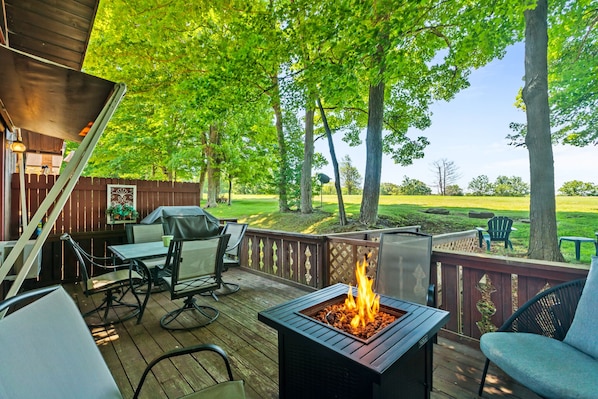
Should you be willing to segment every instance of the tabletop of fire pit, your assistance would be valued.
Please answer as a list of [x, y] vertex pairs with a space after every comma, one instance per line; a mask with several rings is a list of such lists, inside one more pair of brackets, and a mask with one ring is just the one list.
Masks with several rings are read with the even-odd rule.
[[[419, 349], [445, 325], [449, 318], [449, 312], [381, 295], [380, 304], [397, 310], [406, 314], [367, 341], [361, 340], [305, 315], [305, 310], [314, 308], [329, 301], [334, 298], [347, 294], [349, 287], [344, 284], [337, 284], [263, 311], [258, 314], [258, 319], [267, 325], [285, 334], [297, 334], [313, 342], [336, 352], [376, 373], [382, 373], [399, 358], [408, 353]], [[352, 295], [357, 295], [355, 287]]]

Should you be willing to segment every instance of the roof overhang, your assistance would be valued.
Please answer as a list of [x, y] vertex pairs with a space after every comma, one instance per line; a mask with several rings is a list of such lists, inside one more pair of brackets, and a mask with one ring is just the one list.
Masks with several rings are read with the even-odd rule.
[[5, 22], [3, 27], [6, 44], [10, 47], [77, 70], [81, 70], [97, 10], [100, 0], [0, 0], [3, 10], [5, 15], [0, 16], [0, 22]]
[[0, 46], [0, 99], [4, 108], [2, 116], [11, 128], [17, 127], [28, 131], [66, 140], [80, 142], [83, 137], [79, 135], [83, 128], [95, 120], [115, 87], [114, 82], [95, 77], [4, 46]]

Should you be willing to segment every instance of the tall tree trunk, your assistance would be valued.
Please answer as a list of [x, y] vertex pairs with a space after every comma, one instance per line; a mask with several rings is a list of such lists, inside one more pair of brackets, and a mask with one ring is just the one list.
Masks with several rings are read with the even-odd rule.
[[200, 204], [197, 204], [201, 206], [201, 201], [203, 194], [203, 189], [205, 184], [206, 176], [206, 167], [202, 167], [200, 170], [199, 187], [199, 192]]
[[227, 204], [229, 207], [232, 203], [232, 176], [230, 175], [228, 175], [228, 200]]
[[304, 156], [301, 179], [301, 185], [300, 189], [301, 193], [301, 200], [300, 209], [302, 214], [308, 214], [313, 212], [312, 195], [312, 178], [311, 178], [314, 153], [314, 110], [311, 103], [306, 105], [305, 120]]
[[525, 11], [525, 84], [522, 94], [526, 106], [527, 132], [525, 139], [529, 154], [530, 170], [530, 236], [528, 256], [533, 259], [553, 261], [564, 261], [563, 257], [558, 248], [557, 237], [553, 155], [550, 128], [550, 114], [548, 98], [547, 61], [548, 38], [547, 29], [547, 0], [538, 0], [535, 9]]
[[347, 219], [344, 204], [342, 193], [340, 174], [339, 165], [336, 156], [331, 132], [322, 104], [319, 98], [317, 101], [323, 123], [326, 133], [328, 141], [330, 153], [334, 171], [334, 182], [337, 195], [338, 204], [339, 210], [339, 222], [341, 226], [345, 226], [347, 223]]
[[279, 94], [278, 77], [272, 78], [274, 89], [274, 93], [272, 97], [272, 105], [275, 115], [275, 124], [277, 133], [280, 159], [279, 170], [279, 179], [278, 183], [279, 193], [279, 212], [288, 212], [290, 209], [288, 205], [287, 184], [288, 157], [287, 152], [283, 126], [283, 118]]
[[380, 189], [382, 161], [382, 132], [383, 120], [385, 83], [382, 81], [375, 86], [370, 86], [369, 97], [368, 122], [366, 140], [366, 151], [367, 155], [364, 182], [364, 187], [360, 211], [360, 221], [367, 225], [372, 225], [376, 223], [377, 217]]
[[220, 168], [217, 153], [217, 147], [219, 143], [219, 132], [217, 128], [212, 125], [209, 130], [208, 144], [206, 149], [207, 161], [208, 192], [208, 198], [206, 207], [215, 207], [217, 206], [220, 189]]
[[[199, 187], [200, 193], [199, 191], [200, 204], [201, 206], [201, 201], [206, 180], [207, 172], [207, 162], [202, 164], [200, 170]], [[200, 138], [203, 151], [203, 155], [204, 159], [208, 160], [208, 140], [206, 132], [201, 132]], [[206, 207], [207, 205], [207, 199], [206, 201]]]

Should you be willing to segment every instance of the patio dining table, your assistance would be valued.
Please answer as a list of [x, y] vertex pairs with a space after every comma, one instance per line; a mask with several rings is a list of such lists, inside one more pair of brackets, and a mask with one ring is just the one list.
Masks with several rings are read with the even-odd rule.
[[[152, 259], [163, 258], [168, 254], [169, 247], [164, 245], [163, 241], [157, 241], [153, 242], [149, 242], [113, 245], [107, 247], [116, 257], [126, 262], [135, 261], [143, 262], [150, 270], [149, 282], [150, 284], [149, 288], [151, 291], [151, 284], [158, 285], [157, 274], [154, 270], [157, 266], [151, 262]], [[152, 279], [157, 281], [151, 281]]]
[[154, 242], [135, 243], [114, 245], [108, 246], [108, 249], [113, 252], [115, 256], [124, 261], [140, 260], [167, 255], [169, 247], [165, 246], [162, 241], [156, 241]]

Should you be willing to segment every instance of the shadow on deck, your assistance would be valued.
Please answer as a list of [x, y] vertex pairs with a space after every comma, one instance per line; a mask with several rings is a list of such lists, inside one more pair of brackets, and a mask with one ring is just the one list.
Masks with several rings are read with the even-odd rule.
[[[210, 297], [199, 297], [198, 301], [208, 303], [220, 310], [220, 316], [215, 322], [205, 327], [189, 331], [170, 332], [160, 327], [159, 320], [167, 312], [176, 308], [178, 303], [171, 302], [168, 293], [152, 294], [141, 324], [137, 325], [134, 319], [110, 328], [93, 329], [92, 333], [119, 387], [126, 398], [130, 398], [147, 363], [164, 352], [175, 348], [203, 343], [213, 343], [222, 347], [230, 357], [235, 378], [244, 380], [248, 399], [278, 398], [278, 344], [276, 331], [257, 320], [257, 312], [304, 295], [308, 292], [243, 270], [231, 269], [225, 275], [226, 281], [240, 284], [242, 290], [232, 295], [220, 297], [218, 303]], [[450, 398], [477, 398], [477, 390], [484, 362], [484, 358], [480, 351], [470, 346], [445, 338], [441, 336], [434, 350], [433, 399]], [[191, 365], [186, 361], [175, 361], [172, 367], [161, 367], [156, 370], [155, 377], [150, 376], [141, 397], [150, 398], [176, 397], [191, 392], [195, 388], [212, 384], [214, 380], [224, 381], [224, 375], [217, 369], [208, 364], [205, 369]], [[512, 381], [495, 367], [491, 365], [486, 384], [484, 398], [505, 398], [538, 399], [536, 395]], [[67, 287], [82, 310], [92, 306], [76, 284]]]

